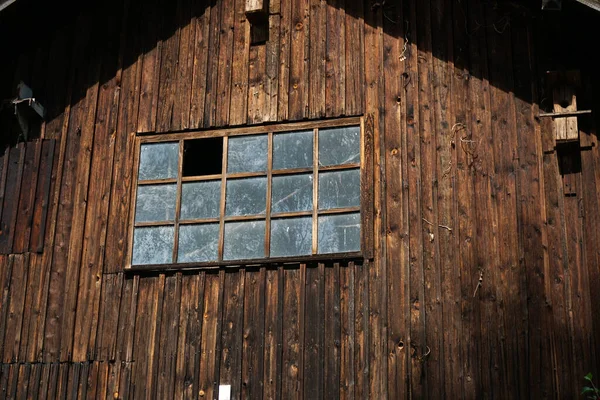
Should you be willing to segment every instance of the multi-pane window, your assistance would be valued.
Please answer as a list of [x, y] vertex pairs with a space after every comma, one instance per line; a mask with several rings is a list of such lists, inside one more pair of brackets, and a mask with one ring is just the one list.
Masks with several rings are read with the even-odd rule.
[[358, 255], [361, 251], [361, 160], [362, 136], [360, 120], [356, 118], [341, 121], [339, 127], [332, 123], [284, 125], [248, 130], [238, 129], [144, 137], [138, 138], [137, 187], [134, 200], [131, 263], [132, 267], [180, 264], [211, 265], [269, 260], [301, 259], [319, 255]]

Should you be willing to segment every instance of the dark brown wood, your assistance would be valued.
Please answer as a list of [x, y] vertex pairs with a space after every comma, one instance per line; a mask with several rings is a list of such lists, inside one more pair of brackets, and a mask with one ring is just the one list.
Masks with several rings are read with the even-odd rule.
[[44, 140], [42, 143], [41, 158], [38, 172], [37, 185], [35, 195], [32, 226], [30, 235], [29, 250], [40, 253], [43, 251], [47, 222], [47, 218], [50, 202], [50, 190], [52, 182], [52, 178], [56, 140]]
[[15, 147], [10, 149], [8, 155], [6, 182], [4, 186], [4, 194], [2, 212], [0, 216], [0, 253], [9, 254], [13, 252], [13, 245], [21, 187], [25, 156], [25, 145], [22, 143]]

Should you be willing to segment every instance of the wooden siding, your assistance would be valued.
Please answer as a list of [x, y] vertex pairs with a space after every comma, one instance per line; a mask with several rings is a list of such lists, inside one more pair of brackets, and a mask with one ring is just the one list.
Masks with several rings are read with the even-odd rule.
[[[219, 384], [231, 384], [233, 398], [379, 399], [424, 398], [577, 398], [586, 372], [600, 376], [600, 267], [598, 216], [600, 201], [600, 151], [592, 118], [580, 118], [580, 147], [555, 149], [551, 120], [536, 117], [547, 102], [543, 78], [545, 70], [576, 66], [589, 78], [592, 66], [577, 56], [577, 39], [548, 34], [552, 22], [582, 17], [580, 5], [548, 18], [511, 2], [430, 0], [378, 1], [326, 0], [270, 0], [268, 42], [250, 46], [250, 27], [244, 16], [245, 0], [112, 1], [74, 5], [49, 23], [48, 33], [4, 44], [0, 98], [9, 97], [13, 82], [28, 81], [48, 111], [43, 138], [56, 141], [43, 251], [0, 254], [0, 398], [216, 398]], [[135, 134], [363, 115], [374, 135], [364, 148], [373, 155], [373, 191], [362, 195], [374, 212], [373, 258], [360, 263], [329, 261], [321, 264], [224, 268], [197, 272], [126, 273]], [[3, 187], [2, 217], [25, 210], [33, 197]], [[24, 170], [5, 167], [18, 154], [28, 157], [21, 146], [9, 149], [2, 167], [2, 183], [27, 182], [12, 175]], [[19, 13], [36, 1], [23, 0], [0, 14], [0, 32]], [[593, 105], [597, 78], [592, 76], [581, 96]], [[7, 195], [24, 200], [23, 207], [5, 201]], [[594, 28], [599, 21], [588, 15], [583, 25]], [[18, 226], [14, 235], [35, 236]], [[38, 187], [49, 177], [38, 173]]]

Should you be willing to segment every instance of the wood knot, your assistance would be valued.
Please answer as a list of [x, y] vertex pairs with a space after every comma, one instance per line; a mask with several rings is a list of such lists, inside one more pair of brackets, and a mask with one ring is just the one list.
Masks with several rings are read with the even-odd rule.
[[302, 22], [298, 22], [295, 26], [295, 29], [298, 30], [302, 30], [303, 26], [303, 23]]

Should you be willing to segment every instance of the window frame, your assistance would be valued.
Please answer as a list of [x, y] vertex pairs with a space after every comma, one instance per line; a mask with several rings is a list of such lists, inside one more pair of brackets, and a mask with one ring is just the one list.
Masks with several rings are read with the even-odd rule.
[[[239, 266], [302, 263], [315, 261], [332, 260], [371, 259], [373, 252], [373, 135], [373, 119], [371, 115], [364, 117], [349, 117], [337, 119], [295, 122], [219, 129], [199, 130], [178, 133], [150, 134], [139, 133], [135, 136], [131, 199], [130, 204], [126, 270], [136, 271], [141, 270], [152, 271], [206, 269], [230, 266]], [[265, 220], [265, 249], [269, 249], [270, 244], [271, 214], [271, 183], [267, 183], [267, 210], [264, 216], [250, 216], [226, 217], [225, 202], [226, 182], [231, 179], [264, 176], [268, 182], [272, 182], [273, 173], [272, 152], [273, 134], [284, 132], [313, 131], [313, 166], [309, 169], [287, 170], [282, 175], [292, 175], [303, 173], [317, 174], [313, 176], [313, 209], [303, 213], [297, 212], [277, 214], [275, 218], [292, 218], [301, 215], [312, 218], [313, 232], [318, 228], [318, 215], [337, 215], [358, 212], [360, 216], [360, 250], [355, 252], [341, 253], [328, 253], [297, 256], [255, 258], [243, 260], [222, 260], [217, 261], [132, 265], [133, 257], [133, 240], [135, 228], [143, 226], [174, 226], [173, 255], [175, 260], [178, 252], [179, 221], [181, 206], [182, 184], [186, 182], [213, 181], [219, 180], [221, 185], [221, 197], [219, 218], [214, 218], [213, 223], [219, 223], [219, 258], [223, 256], [225, 222], [234, 221]], [[340, 166], [318, 167], [318, 142], [317, 133], [319, 129], [339, 128], [348, 126], [360, 126], [360, 162]], [[318, 211], [318, 175], [322, 171], [349, 171], [360, 170], [360, 206], [323, 211]], [[224, 137], [221, 174], [198, 177], [182, 177], [184, 140], [203, 138]], [[159, 221], [148, 223], [136, 223], [135, 219], [138, 188], [146, 184], [177, 184], [175, 214], [173, 222], [168, 224]], [[267, 166], [266, 172], [250, 173], [227, 173], [227, 162], [228, 142], [230, 137], [257, 135], [268, 135]], [[141, 145], [148, 143], [164, 143], [167, 142], [179, 142], [179, 154], [178, 173], [176, 178], [167, 180], [145, 181], [141, 186], [138, 179]], [[313, 234], [312, 241], [313, 249], [317, 246], [318, 237]], [[195, 220], [195, 223], [210, 223], [209, 219]]]

